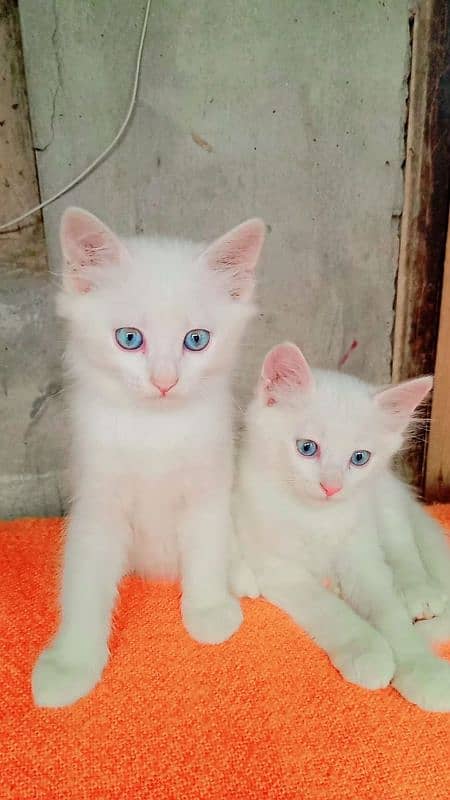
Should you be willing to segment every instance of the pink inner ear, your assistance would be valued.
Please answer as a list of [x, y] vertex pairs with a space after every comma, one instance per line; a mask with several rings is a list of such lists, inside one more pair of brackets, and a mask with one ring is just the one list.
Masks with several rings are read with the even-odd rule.
[[99, 266], [108, 259], [109, 261], [114, 260], [118, 260], [118, 255], [108, 241], [105, 232], [93, 232], [88, 234], [74, 243], [74, 247], [80, 266]]
[[277, 402], [280, 391], [300, 388], [305, 391], [311, 388], [313, 384], [313, 377], [309, 366], [301, 351], [294, 344], [284, 343], [273, 348], [267, 355], [263, 363], [262, 374], [263, 389], [267, 405], [273, 405]]
[[70, 208], [64, 213], [61, 225], [60, 239], [65, 261], [66, 273], [78, 291], [89, 291], [90, 283], [86, 271], [91, 267], [99, 267], [118, 264], [123, 260], [124, 248], [117, 236], [95, 216], [82, 209]]
[[232, 297], [239, 298], [249, 295], [253, 288], [253, 278], [256, 265], [264, 242], [265, 232], [265, 225], [260, 219], [252, 219], [238, 226], [214, 242], [207, 250], [204, 256], [209, 267], [214, 270], [223, 271], [226, 275], [229, 286], [229, 291]]
[[426, 376], [404, 382], [395, 386], [390, 387], [377, 393], [375, 397], [377, 404], [385, 411], [389, 413], [394, 417], [409, 418], [431, 390], [433, 385], [433, 376]]

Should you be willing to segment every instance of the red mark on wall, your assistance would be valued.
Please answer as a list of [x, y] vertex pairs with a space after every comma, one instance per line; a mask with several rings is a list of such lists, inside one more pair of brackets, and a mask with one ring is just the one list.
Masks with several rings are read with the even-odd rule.
[[338, 369], [340, 369], [345, 365], [349, 358], [352, 352], [356, 349], [358, 345], [358, 342], [355, 338], [351, 343], [347, 350], [344, 353], [340, 359], [338, 363]]

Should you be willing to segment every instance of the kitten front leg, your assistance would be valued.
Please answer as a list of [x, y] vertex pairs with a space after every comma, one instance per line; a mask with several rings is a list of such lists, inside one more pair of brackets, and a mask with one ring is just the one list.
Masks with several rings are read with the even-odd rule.
[[405, 604], [412, 621], [430, 619], [441, 614], [445, 607], [447, 598], [445, 593], [436, 581], [432, 580], [425, 568], [414, 536], [413, 525], [414, 514], [421, 511], [405, 487], [399, 485], [397, 501], [390, 506], [380, 503], [377, 511], [379, 518], [379, 527], [382, 546], [386, 559], [393, 572], [395, 585]]
[[352, 606], [356, 610], [376, 628], [389, 644], [392, 650], [396, 665], [395, 672], [392, 684], [402, 695], [413, 703], [427, 710], [434, 711], [450, 711], [450, 664], [438, 658], [431, 652], [411, 621], [408, 613], [395, 588], [391, 568], [385, 563], [380, 547], [369, 538], [362, 534], [354, 544], [351, 554], [347, 553], [339, 565], [339, 579], [344, 596]]
[[232, 527], [228, 492], [216, 489], [209, 494], [207, 498], [200, 498], [187, 509], [180, 531], [180, 539], [182, 562], [182, 614], [184, 625], [191, 636], [199, 642], [213, 644], [221, 643], [230, 637], [239, 627], [243, 619], [240, 604], [228, 591], [228, 581]]
[[230, 574], [230, 588], [237, 598], [243, 597], [255, 599], [259, 596], [259, 590], [256, 577], [245, 559], [240, 547], [238, 539], [234, 530], [232, 531], [230, 551], [231, 553]]
[[445, 601], [445, 608], [439, 612], [435, 612], [432, 619], [428, 621], [424, 620], [418, 623], [417, 629], [429, 641], [435, 643], [447, 642], [450, 638], [450, 550], [449, 541], [442, 527], [425, 510], [423, 506], [418, 503], [414, 503], [411, 509], [411, 514], [415, 540], [422, 560], [431, 578], [440, 598], [441, 604]]
[[421, 559], [428, 573], [447, 601], [450, 594], [450, 548], [448, 538], [440, 524], [426, 512], [423, 506], [416, 502], [412, 506], [410, 511], [416, 545], [420, 554]]
[[298, 571], [296, 575], [292, 574], [287, 575], [285, 567], [276, 568], [272, 564], [266, 575], [258, 575], [259, 583], [262, 595], [275, 605], [288, 613], [327, 653], [335, 666], [347, 681], [371, 690], [387, 687], [392, 678], [395, 667], [391, 651], [387, 643], [376, 630], [357, 614], [341, 599], [332, 592], [327, 590], [306, 573]]
[[88, 693], [99, 680], [108, 659], [108, 644], [111, 614], [116, 596], [117, 585], [125, 569], [127, 524], [124, 519], [112, 513], [111, 498], [108, 507], [98, 508], [95, 504], [81, 500], [74, 507], [68, 528], [65, 548], [61, 603], [62, 618], [59, 630], [53, 642], [40, 656], [33, 670], [32, 681], [33, 695], [36, 705], [46, 707], [58, 707], [71, 704]]

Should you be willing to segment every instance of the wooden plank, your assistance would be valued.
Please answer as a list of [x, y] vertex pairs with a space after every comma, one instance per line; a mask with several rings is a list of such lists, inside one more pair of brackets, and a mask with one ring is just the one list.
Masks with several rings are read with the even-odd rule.
[[[441, 292], [448, 213], [450, 146], [449, 130], [450, 64], [450, 32], [448, 0], [424, 0], [418, 7], [411, 19], [412, 39], [412, 52], [405, 174], [404, 204], [402, 217], [399, 264], [397, 279], [396, 315], [393, 342], [393, 380], [399, 380], [433, 372], [434, 368], [438, 329], [438, 314]], [[408, 475], [422, 490], [424, 481], [426, 442], [425, 438], [415, 443], [408, 455], [406, 467]]]
[[[1, 223], [6, 222], [39, 203], [39, 194], [31, 135], [22, 51], [17, 0], [0, 0], [0, 151]], [[10, 230], [0, 231], [0, 265], [18, 265], [35, 269], [45, 269], [47, 264], [42, 220], [41, 215], [36, 215]]]
[[426, 475], [426, 499], [432, 501], [448, 502], [450, 498], [450, 410], [449, 406], [450, 390], [450, 233], [448, 233], [444, 273], [437, 354], [432, 409], [430, 434], [429, 438]]

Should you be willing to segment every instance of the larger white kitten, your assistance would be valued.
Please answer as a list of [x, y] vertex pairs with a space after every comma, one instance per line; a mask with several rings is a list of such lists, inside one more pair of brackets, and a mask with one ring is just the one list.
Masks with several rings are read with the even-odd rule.
[[231, 372], [243, 330], [253, 311], [252, 296], [255, 268], [264, 238], [264, 224], [256, 219], [245, 222], [207, 247], [186, 241], [140, 238], [122, 241], [92, 214], [74, 207], [63, 214], [61, 240], [64, 257], [64, 289], [59, 299], [60, 312], [69, 322], [67, 365], [72, 381], [74, 500], [66, 540], [62, 593], [62, 623], [56, 639], [37, 661], [32, 680], [35, 703], [45, 706], [67, 705], [87, 693], [98, 681], [107, 660], [111, 616], [119, 579], [132, 568], [152, 577], [182, 580], [182, 616], [188, 632], [200, 642], [217, 643], [229, 638], [242, 622], [240, 604], [229, 593], [227, 582], [232, 468]]
[[392, 683], [410, 701], [429, 710], [450, 710], [450, 664], [435, 657], [410, 620], [441, 613], [446, 601], [445, 592], [450, 586], [450, 554], [439, 526], [429, 518], [406, 487], [391, 473], [390, 460], [400, 446], [414, 410], [433, 386], [428, 376], [379, 390], [355, 378], [339, 373], [311, 370], [299, 349], [290, 343], [276, 347], [266, 356], [257, 393], [248, 411], [245, 439], [241, 459], [237, 512], [241, 546], [249, 565], [253, 568], [262, 595], [286, 611], [324, 648], [339, 671], [350, 681], [372, 690]]

